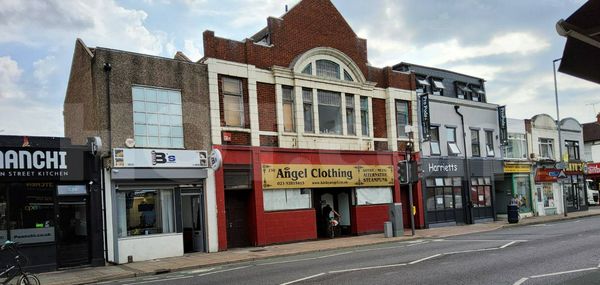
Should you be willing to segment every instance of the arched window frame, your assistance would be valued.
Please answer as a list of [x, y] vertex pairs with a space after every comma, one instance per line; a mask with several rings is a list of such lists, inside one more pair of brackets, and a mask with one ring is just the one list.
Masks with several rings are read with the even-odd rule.
[[[337, 49], [320, 47], [307, 51], [295, 60], [290, 66], [295, 73], [308, 75], [307, 71], [310, 70], [310, 75], [313, 76], [324, 79], [345, 81], [348, 82], [365, 83], [366, 79], [357, 65], [352, 60], [352, 59]], [[317, 61], [324, 60], [333, 62], [339, 66], [339, 74], [338, 78], [323, 77], [317, 75]]]

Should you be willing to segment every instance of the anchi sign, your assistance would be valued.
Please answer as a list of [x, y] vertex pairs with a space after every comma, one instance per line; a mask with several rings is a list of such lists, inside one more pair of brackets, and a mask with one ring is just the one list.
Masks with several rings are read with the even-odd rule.
[[283, 164], [262, 164], [263, 189], [315, 188], [340, 187], [353, 187], [358, 186], [362, 187], [375, 186], [394, 186], [394, 168], [390, 165], [369, 165], [365, 166], [335, 165]]

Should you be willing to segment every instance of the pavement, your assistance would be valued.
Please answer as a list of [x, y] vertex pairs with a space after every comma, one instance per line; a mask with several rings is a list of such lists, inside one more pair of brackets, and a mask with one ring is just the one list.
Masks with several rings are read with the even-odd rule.
[[524, 218], [517, 224], [509, 224], [505, 221], [498, 221], [471, 225], [446, 227], [418, 230], [415, 236], [411, 236], [410, 230], [405, 230], [405, 237], [386, 238], [381, 234], [376, 234], [310, 241], [250, 248], [235, 249], [214, 253], [194, 253], [176, 257], [137, 262], [119, 265], [109, 265], [102, 267], [88, 267], [37, 274], [43, 285], [50, 285], [85, 284], [160, 274], [168, 272], [173, 272], [197, 269], [247, 261], [252, 261], [270, 258], [290, 256], [299, 254], [365, 246], [427, 238], [443, 238], [462, 235], [487, 232], [503, 228], [516, 227], [527, 225], [540, 224], [600, 215], [600, 207], [592, 207], [587, 211], [569, 213], [567, 217], [560, 215]]

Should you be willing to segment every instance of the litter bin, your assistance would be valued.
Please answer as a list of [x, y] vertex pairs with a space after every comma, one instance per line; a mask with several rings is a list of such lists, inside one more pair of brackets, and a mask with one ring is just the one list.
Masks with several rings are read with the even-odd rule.
[[517, 205], [508, 205], [507, 209], [508, 221], [510, 223], [518, 223], [519, 221], [519, 206]]

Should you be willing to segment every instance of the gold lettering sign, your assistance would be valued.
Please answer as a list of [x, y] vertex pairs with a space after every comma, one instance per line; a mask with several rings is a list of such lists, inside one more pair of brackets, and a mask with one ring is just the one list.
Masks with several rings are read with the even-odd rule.
[[583, 171], [585, 164], [586, 163], [568, 163], [566, 171], [571, 172], [583, 172]]
[[262, 169], [263, 189], [315, 188], [344, 187], [394, 186], [394, 167], [390, 165], [372, 165], [362, 166], [340, 165], [282, 164], [263, 164]]
[[504, 172], [507, 173], [529, 173], [531, 168], [530, 169], [530, 165], [526, 164], [504, 164]]

